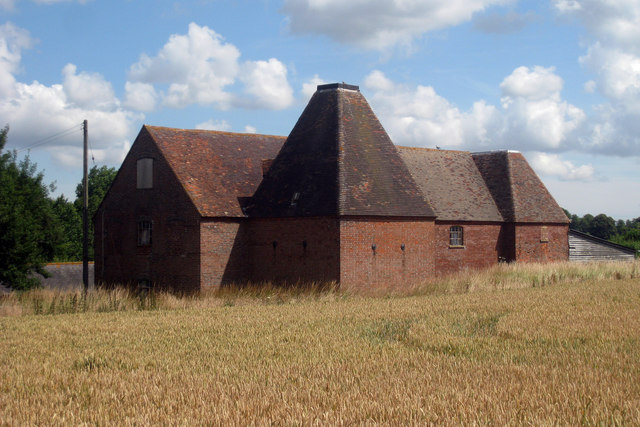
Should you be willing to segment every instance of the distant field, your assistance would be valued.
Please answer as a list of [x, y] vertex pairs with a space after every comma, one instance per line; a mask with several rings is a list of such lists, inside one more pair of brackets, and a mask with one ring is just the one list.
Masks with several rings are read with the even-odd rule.
[[[0, 300], [0, 425], [151, 424], [405, 424], [409, 423], [466, 424], [640, 424], [640, 270], [638, 262], [619, 265], [500, 267], [488, 273], [464, 275], [391, 295], [345, 295], [338, 292], [311, 293], [277, 290], [230, 292], [187, 299], [161, 295], [152, 300], [140, 300], [121, 291], [90, 296], [83, 302], [72, 295], [37, 293]], [[48, 312], [69, 314], [33, 315]]]

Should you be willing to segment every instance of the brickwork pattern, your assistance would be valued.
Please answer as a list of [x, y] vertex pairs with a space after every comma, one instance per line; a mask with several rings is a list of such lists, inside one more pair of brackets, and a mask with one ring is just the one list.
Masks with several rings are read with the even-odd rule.
[[235, 220], [220, 220], [203, 220], [200, 227], [201, 239], [201, 283], [202, 289], [209, 289], [216, 288], [222, 285], [247, 282], [250, 278], [249, 247], [248, 235], [246, 222], [241, 219]]
[[349, 290], [366, 290], [370, 288], [388, 288], [399, 285], [404, 286], [421, 281], [434, 275], [434, 220], [379, 218], [371, 217], [369, 218], [342, 218], [340, 222], [340, 278], [341, 288]]
[[[199, 227], [200, 217], [193, 204], [147, 133], [142, 131], [127, 156], [101, 206], [94, 218], [95, 232], [95, 282], [110, 285], [120, 284], [136, 286], [139, 280], [150, 280], [156, 288], [172, 289], [178, 292], [193, 292], [200, 289], [200, 238]], [[136, 161], [141, 158], [153, 158], [153, 189], [136, 189]], [[137, 246], [137, 222], [142, 218], [152, 220], [152, 246]]]
[[[569, 260], [568, 233], [568, 224], [515, 224], [515, 251], [516, 261], [521, 262], [541, 262], [564, 261]], [[548, 241], [543, 242], [542, 236], [546, 237]], [[547, 229], [543, 232], [543, 226]]]
[[338, 220], [330, 217], [299, 217], [295, 218], [253, 218], [248, 224], [249, 251], [250, 277], [253, 282], [308, 283], [335, 282], [339, 281], [340, 261], [340, 247], [338, 227]]
[[[441, 275], [453, 273], [465, 270], [487, 268], [497, 263], [501, 254], [501, 244], [500, 246], [502, 224], [494, 223], [436, 222], [435, 229], [435, 262], [437, 274]], [[449, 233], [450, 227], [455, 225], [463, 227], [463, 247], [450, 247]]]

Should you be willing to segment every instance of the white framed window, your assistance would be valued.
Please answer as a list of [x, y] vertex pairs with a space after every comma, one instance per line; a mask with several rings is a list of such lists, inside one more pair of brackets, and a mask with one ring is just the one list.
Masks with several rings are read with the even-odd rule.
[[142, 158], [137, 160], [137, 189], [148, 189], [153, 188], [153, 158]]
[[138, 246], [150, 246], [152, 242], [152, 221], [148, 220], [139, 220], [137, 226]]
[[463, 227], [459, 226], [451, 226], [450, 228], [449, 245], [452, 246], [460, 247], [464, 245], [464, 242]]

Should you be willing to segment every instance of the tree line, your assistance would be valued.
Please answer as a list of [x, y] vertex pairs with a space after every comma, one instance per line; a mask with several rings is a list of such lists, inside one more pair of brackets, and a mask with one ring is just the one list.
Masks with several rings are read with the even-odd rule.
[[587, 214], [582, 217], [571, 213], [565, 209], [565, 213], [571, 221], [570, 225], [570, 229], [586, 233], [596, 237], [612, 241], [612, 242], [640, 250], [640, 217], [628, 220], [616, 220], [611, 217], [601, 213], [595, 216]]
[[[62, 195], [54, 199], [49, 196], [55, 189], [54, 184], [48, 185], [44, 183], [43, 173], [37, 170], [37, 165], [31, 161], [28, 155], [19, 161], [16, 151], [8, 152], [4, 149], [7, 142], [9, 128], [5, 127], [0, 132], [0, 284], [15, 289], [28, 289], [40, 285], [38, 276], [47, 277], [47, 273], [43, 266], [48, 262], [81, 261], [83, 256], [82, 233], [83, 185], [82, 180], [77, 186], [74, 201], [68, 200]], [[92, 218], [117, 173], [115, 168], [93, 166], [88, 174], [89, 254], [89, 258], [93, 260], [93, 229]]]

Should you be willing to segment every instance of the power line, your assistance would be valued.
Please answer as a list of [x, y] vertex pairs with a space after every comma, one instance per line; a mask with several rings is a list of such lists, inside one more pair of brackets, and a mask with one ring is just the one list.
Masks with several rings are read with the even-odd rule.
[[16, 150], [19, 153], [33, 148], [42, 145], [47, 144], [62, 138], [66, 136], [70, 135], [79, 130], [82, 130], [82, 124], [76, 124], [69, 128], [36, 141], [23, 148]]

